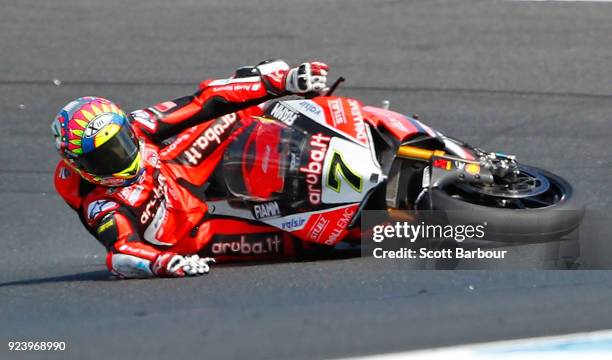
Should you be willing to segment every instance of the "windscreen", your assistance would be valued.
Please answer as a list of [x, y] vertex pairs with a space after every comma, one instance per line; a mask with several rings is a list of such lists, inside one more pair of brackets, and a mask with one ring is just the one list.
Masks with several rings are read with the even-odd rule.
[[304, 197], [299, 195], [304, 193], [300, 187], [304, 184], [299, 171], [300, 164], [306, 143], [306, 138], [303, 133], [274, 120], [261, 119], [246, 126], [241, 133], [230, 145], [225, 153], [223, 163], [223, 175], [226, 185], [231, 193], [235, 196], [254, 201], [281, 199], [292, 201]]

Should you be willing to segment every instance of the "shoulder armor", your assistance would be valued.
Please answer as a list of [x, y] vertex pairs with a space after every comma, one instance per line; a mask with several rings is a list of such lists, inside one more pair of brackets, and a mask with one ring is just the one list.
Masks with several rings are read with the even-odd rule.
[[76, 210], [82, 205], [83, 198], [80, 194], [81, 177], [73, 170], [68, 167], [62, 159], [56, 167], [54, 178], [54, 182], [55, 188], [58, 193], [70, 207]]

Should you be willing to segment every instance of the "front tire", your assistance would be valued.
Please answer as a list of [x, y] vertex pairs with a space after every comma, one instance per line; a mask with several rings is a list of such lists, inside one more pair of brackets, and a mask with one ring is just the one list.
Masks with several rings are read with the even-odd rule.
[[475, 191], [469, 191], [469, 186], [454, 184], [450, 184], [440, 188], [434, 188], [429, 191], [428, 195], [420, 204], [427, 204], [420, 209], [441, 210], [445, 212], [448, 222], [454, 225], [479, 224], [486, 223], [486, 240], [517, 243], [532, 243], [558, 240], [576, 229], [582, 220], [585, 211], [584, 206], [578, 203], [572, 187], [566, 180], [548, 171], [533, 167], [520, 166], [527, 172], [545, 177], [551, 183], [547, 192], [531, 198], [527, 197], [520, 199], [484, 195]]

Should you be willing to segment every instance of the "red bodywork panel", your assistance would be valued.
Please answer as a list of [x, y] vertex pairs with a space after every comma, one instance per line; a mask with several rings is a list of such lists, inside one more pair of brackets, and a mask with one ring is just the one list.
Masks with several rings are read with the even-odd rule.
[[416, 119], [411, 118], [399, 113], [390, 110], [369, 106], [365, 106], [363, 109], [366, 119], [373, 127], [383, 127], [396, 137], [401, 142], [421, 134], [436, 137], [436, 132]]
[[345, 134], [348, 135], [364, 145], [368, 146], [368, 139], [365, 127], [364, 116], [362, 109], [362, 103], [354, 99], [338, 97], [318, 97], [312, 100], [322, 107], [325, 112], [326, 123], [331, 127], [336, 129]]
[[249, 163], [243, 162], [242, 167], [242, 172], [247, 190], [251, 195], [262, 199], [269, 199], [273, 193], [282, 191], [284, 183], [284, 179], [280, 174], [279, 166], [281, 155], [279, 151], [281, 136], [281, 126], [257, 126], [256, 130], [251, 133], [247, 141], [244, 151], [248, 153], [245, 157], [249, 159]]

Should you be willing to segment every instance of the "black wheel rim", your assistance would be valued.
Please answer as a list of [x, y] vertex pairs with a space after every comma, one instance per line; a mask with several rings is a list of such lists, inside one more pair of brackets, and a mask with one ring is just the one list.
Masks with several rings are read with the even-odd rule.
[[465, 183], [461, 184], [450, 184], [443, 189], [449, 196], [466, 202], [489, 207], [516, 209], [535, 209], [548, 207], [556, 204], [564, 198], [565, 194], [564, 188], [557, 182], [534, 169], [526, 167], [520, 167], [520, 173], [519, 178], [514, 186], [510, 186], [503, 184], [497, 184], [493, 186], [488, 186], [469, 184]]

